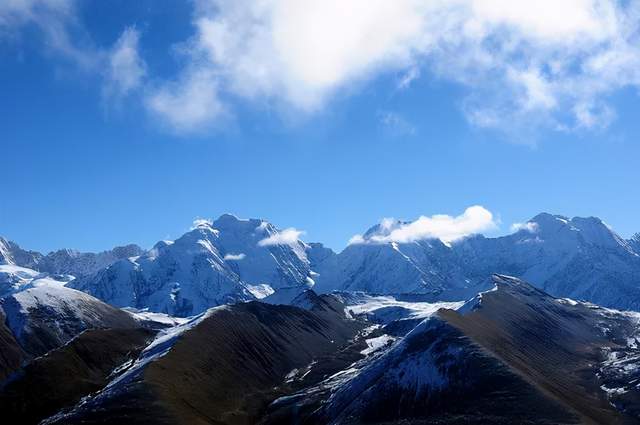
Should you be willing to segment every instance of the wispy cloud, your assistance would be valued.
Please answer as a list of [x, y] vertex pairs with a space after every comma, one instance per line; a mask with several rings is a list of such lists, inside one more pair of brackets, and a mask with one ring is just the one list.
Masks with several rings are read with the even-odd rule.
[[102, 95], [108, 100], [120, 98], [140, 87], [147, 72], [146, 64], [139, 54], [139, 32], [133, 27], [125, 28], [119, 37], [112, 46], [101, 46], [95, 45], [88, 31], [83, 25], [79, 15], [77, 0], [10, 0], [0, 2], [0, 39], [7, 38], [14, 42], [20, 39], [22, 28], [29, 26], [35, 28], [43, 38], [46, 53], [67, 62], [86, 75], [97, 75], [103, 80]]
[[168, 123], [171, 129], [181, 133], [192, 133], [203, 129], [224, 115], [226, 109], [219, 98], [216, 80], [211, 71], [204, 69], [192, 69], [184, 74], [178, 81], [166, 83], [150, 91], [146, 100], [147, 107], [159, 121]]
[[104, 93], [108, 97], [123, 97], [140, 87], [147, 72], [147, 67], [144, 61], [139, 54], [139, 41], [140, 33], [134, 28], [127, 28], [123, 32], [113, 47], [108, 54]]
[[197, 218], [193, 221], [192, 225], [190, 229], [192, 230], [196, 229], [200, 227], [211, 227], [213, 223], [210, 219]]
[[382, 111], [378, 113], [379, 121], [384, 130], [393, 136], [399, 137], [404, 136], [410, 136], [416, 134], [416, 127], [413, 125], [399, 113], [392, 111]]
[[291, 245], [297, 243], [301, 235], [302, 235], [306, 232], [298, 230], [294, 228], [287, 228], [276, 233], [266, 238], [259, 241], [258, 245], [263, 247], [267, 246], [280, 245]]
[[226, 254], [223, 259], [226, 261], [238, 261], [243, 260], [246, 256], [246, 254], [242, 253], [238, 253], [240, 254]]
[[79, 19], [75, 0], [9, 0], [0, 2], [0, 38], [7, 38], [14, 41], [20, 39], [22, 29], [27, 26], [31, 26], [38, 30], [44, 39], [48, 53], [55, 54], [76, 65], [84, 71], [95, 71], [99, 69], [104, 55], [93, 46], [88, 35]]

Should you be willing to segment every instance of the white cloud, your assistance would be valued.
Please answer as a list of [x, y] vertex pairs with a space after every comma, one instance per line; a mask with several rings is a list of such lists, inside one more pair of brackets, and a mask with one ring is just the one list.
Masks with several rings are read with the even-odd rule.
[[103, 56], [101, 51], [96, 50], [78, 19], [75, 0], [5, 0], [0, 3], [0, 38], [19, 39], [21, 35], [20, 30], [29, 25], [35, 27], [43, 36], [48, 51], [56, 54], [73, 63], [86, 71], [93, 71], [99, 68]]
[[105, 94], [110, 97], [114, 96], [119, 97], [125, 96], [142, 85], [142, 81], [146, 74], [146, 65], [139, 54], [139, 32], [134, 28], [126, 28], [109, 53], [108, 58], [108, 65], [105, 77]]
[[379, 121], [383, 128], [390, 134], [397, 137], [408, 136], [414, 135], [416, 132], [416, 128], [399, 113], [392, 111], [383, 111], [379, 113]]
[[[239, 99], [311, 113], [320, 109], [333, 97], [346, 96], [382, 74], [400, 75], [397, 88], [409, 90], [412, 82], [427, 75], [459, 84], [467, 89], [462, 110], [471, 124], [488, 128], [520, 130], [540, 126], [563, 130], [605, 128], [615, 117], [615, 111], [605, 101], [612, 92], [625, 87], [640, 88], [640, 3], [610, 0], [539, 0], [535, 2], [512, 0], [267, 0], [249, 1], [227, 0], [195, 0], [193, 19], [194, 34], [178, 47], [183, 68], [176, 77], [145, 89], [145, 104], [155, 117], [178, 132], [192, 132], [209, 126], [232, 112], [232, 104]], [[127, 93], [141, 85], [146, 68], [138, 53], [138, 33], [127, 29], [112, 50], [95, 47], [80, 22], [75, 0], [7, 0], [0, 2], [0, 37], [15, 36], [16, 29], [32, 23], [43, 33], [48, 47], [85, 69], [108, 73], [106, 90]]]
[[408, 70], [402, 77], [397, 84], [398, 89], [402, 90], [406, 89], [410, 86], [412, 82], [420, 77], [420, 69], [416, 66], [411, 66]]
[[185, 73], [179, 81], [167, 83], [150, 92], [146, 100], [146, 104], [152, 113], [162, 122], [167, 122], [175, 131], [188, 133], [201, 130], [209, 124], [224, 115], [225, 109], [218, 96], [217, 82], [212, 73], [205, 69], [194, 69]]
[[227, 261], [238, 261], [243, 260], [246, 256], [246, 254], [242, 253], [238, 253], [240, 254], [227, 254], [224, 256], [224, 260]]
[[428, 239], [440, 239], [446, 244], [463, 238], [467, 236], [496, 228], [497, 224], [491, 212], [481, 206], [473, 206], [466, 209], [463, 214], [456, 216], [443, 215], [423, 216], [412, 222], [393, 227], [391, 231], [372, 235], [365, 240], [357, 236], [351, 239], [356, 243], [368, 242], [379, 243], [386, 243], [390, 242], [407, 243]]
[[349, 245], [353, 245], [366, 243], [366, 241], [362, 235], [360, 234], [356, 234], [349, 239], [348, 244]]
[[24, 28], [31, 27], [37, 30], [43, 39], [46, 53], [73, 65], [86, 75], [100, 75], [104, 79], [102, 92], [105, 97], [110, 98], [124, 96], [141, 85], [142, 80], [146, 74], [146, 65], [138, 53], [139, 33], [135, 28], [126, 28], [112, 46], [106, 47], [95, 45], [79, 17], [76, 0], [5, 0], [0, 3], [0, 39], [6, 38], [13, 42], [19, 41]]
[[266, 238], [259, 241], [257, 245], [264, 247], [264, 246], [281, 245], [291, 245], [296, 243], [300, 239], [298, 238], [306, 232], [298, 230], [294, 228], [287, 228], [276, 233]]
[[207, 219], [198, 218], [193, 221], [192, 227], [191, 225], [191, 230], [193, 230], [200, 227], [211, 227], [213, 223], [212, 224], [212, 220], [208, 219]]
[[[318, 110], [335, 94], [347, 95], [353, 82], [367, 81], [382, 73], [391, 71], [402, 73], [397, 87], [405, 89], [425, 72], [467, 86], [469, 98], [465, 101], [463, 110], [472, 124], [485, 127], [544, 126], [563, 129], [588, 128], [607, 125], [613, 115], [606, 105], [585, 110], [585, 105], [601, 105], [600, 99], [612, 91], [627, 85], [640, 86], [640, 41], [637, 30], [640, 6], [607, 0], [541, 0], [534, 3], [509, 0], [350, 0], [263, 0], [255, 2], [224, 0], [197, 0], [194, 18], [195, 34], [185, 46], [191, 61], [186, 72], [193, 75], [193, 68], [210, 73], [208, 83], [215, 87], [209, 97], [225, 103], [234, 98], [257, 99], [280, 103], [304, 112]], [[185, 78], [175, 86], [174, 96], [191, 91], [191, 79]], [[215, 120], [219, 114], [191, 114], [190, 123]], [[185, 122], [179, 108], [163, 108], [167, 117], [176, 114], [175, 122]], [[189, 95], [180, 104], [188, 109]], [[195, 105], [202, 104], [201, 99], [193, 98]]]
[[510, 228], [511, 232], [517, 232], [523, 230], [527, 231], [531, 233], [534, 233], [538, 231], [538, 224], [534, 222], [527, 222], [525, 223], [516, 223], [512, 224]]

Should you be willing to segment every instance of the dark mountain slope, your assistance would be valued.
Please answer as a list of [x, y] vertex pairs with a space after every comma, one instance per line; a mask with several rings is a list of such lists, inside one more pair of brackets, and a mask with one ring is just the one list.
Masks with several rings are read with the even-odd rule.
[[[359, 322], [346, 319], [343, 312], [330, 309], [311, 311], [296, 307], [250, 302], [213, 309], [174, 339], [161, 342], [166, 353], [146, 363], [137, 371], [66, 415], [53, 418], [47, 423], [72, 424], [78, 423], [183, 424], [254, 424], [271, 400], [292, 391], [285, 378], [295, 370], [309, 366], [314, 360], [340, 353], [362, 326]], [[153, 418], [149, 419], [149, 412], [153, 412]]]
[[10, 329], [5, 324], [6, 317], [0, 308], [0, 382], [4, 381], [11, 373], [20, 368], [22, 364], [26, 359], [27, 355], [17, 342]]
[[597, 376], [606, 348], [625, 341], [630, 325], [621, 320], [615, 327], [609, 324], [607, 332], [603, 332], [600, 322], [604, 321], [603, 317], [584, 305], [570, 305], [561, 303], [542, 292], [521, 281], [503, 276], [495, 277], [499, 290], [482, 295], [481, 302], [475, 310], [465, 316], [453, 311], [443, 311], [439, 315], [470, 338], [545, 392], [580, 414], [583, 422], [615, 424], [631, 422], [630, 418], [625, 418], [610, 405], [606, 394], [600, 388], [601, 384]]
[[640, 423], [637, 381], [640, 377], [638, 339], [640, 316], [554, 298], [515, 278], [495, 276], [496, 289], [479, 295], [457, 311], [441, 309], [436, 316], [427, 319], [379, 356], [356, 363], [349, 369], [318, 384], [273, 402], [263, 423], [342, 424], [377, 423], [430, 424], [635, 424]]
[[105, 386], [112, 371], [127, 361], [135, 359], [150, 341], [155, 332], [145, 329], [128, 329], [88, 330], [64, 346], [36, 359], [25, 367], [5, 385], [0, 394], [0, 409], [3, 419], [11, 423], [34, 424], [55, 413], [61, 408], [72, 406], [79, 401], [81, 397], [101, 389]]
[[54, 281], [50, 279], [42, 279], [35, 282], [28, 288], [0, 299], [0, 307], [6, 316], [5, 322], [24, 351], [34, 357], [42, 355], [51, 350], [59, 347], [84, 330], [95, 328], [133, 328], [141, 326], [130, 314], [109, 305], [85, 293], [64, 287], [61, 282]]

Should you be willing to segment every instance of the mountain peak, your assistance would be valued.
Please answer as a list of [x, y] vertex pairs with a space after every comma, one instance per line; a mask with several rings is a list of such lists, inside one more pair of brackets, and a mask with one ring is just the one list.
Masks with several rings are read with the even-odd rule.
[[533, 288], [533, 286], [526, 282], [520, 279], [513, 276], [502, 274], [496, 274], [498, 273], [492, 275], [492, 280], [498, 288], [505, 287], [513, 288], [524, 287], [528, 287]]
[[13, 264], [13, 260], [12, 260], [9, 248], [9, 242], [5, 239], [2, 237], [0, 237], [0, 264]]
[[561, 215], [551, 214], [546, 212], [542, 212], [528, 221], [534, 223], [541, 225], [547, 224], [560, 225], [565, 225], [571, 221], [568, 217]]
[[404, 222], [400, 220], [391, 218], [385, 218], [379, 223], [371, 227], [362, 235], [365, 240], [372, 238], [374, 236], [387, 236], [394, 230], [405, 224], [408, 224], [408, 222]]
[[214, 228], [222, 230], [236, 228], [245, 228], [253, 230], [257, 227], [261, 225], [265, 226], [270, 224], [264, 220], [254, 218], [246, 219], [242, 219], [234, 215], [229, 213], [222, 214], [217, 220], [213, 221], [212, 225]]

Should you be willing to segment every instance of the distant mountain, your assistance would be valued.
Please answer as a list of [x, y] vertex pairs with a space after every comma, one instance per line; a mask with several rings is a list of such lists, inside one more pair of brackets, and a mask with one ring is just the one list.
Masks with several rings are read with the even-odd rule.
[[87, 275], [93, 273], [110, 265], [119, 260], [143, 255], [145, 251], [134, 243], [128, 245], [116, 247], [111, 250], [95, 253], [83, 253], [78, 251], [66, 249], [52, 252], [46, 255], [39, 266], [38, 270], [54, 274], [66, 274], [78, 277]]
[[[45, 255], [22, 249], [14, 243], [0, 238], [0, 261], [51, 274], [68, 274], [77, 277], [69, 286], [86, 292], [114, 306], [148, 310], [184, 317], [200, 313], [210, 307], [227, 303], [258, 299], [277, 304], [288, 304], [302, 291], [311, 287], [322, 293], [334, 291], [360, 291], [372, 294], [418, 294], [431, 301], [462, 301], [492, 286], [487, 277], [494, 273], [503, 273], [523, 278], [553, 295], [586, 300], [605, 306], [621, 309], [640, 309], [640, 235], [625, 241], [597, 217], [573, 218], [542, 213], [521, 225], [510, 235], [494, 238], [475, 235], [447, 243], [435, 238], [410, 241], [391, 241], [392, 233], [411, 223], [388, 220], [372, 227], [338, 254], [318, 243], [307, 244], [298, 239], [295, 231], [277, 229], [267, 221], [259, 219], [243, 220], [226, 213], [213, 222], [199, 221], [194, 228], [176, 240], [158, 242], [148, 253], [133, 244], [96, 254], [62, 250]], [[20, 278], [13, 276], [14, 284], [20, 285]]]
[[0, 236], [0, 264], [15, 265], [35, 270], [38, 268], [44, 257], [40, 252], [24, 250], [14, 242], [5, 239]]
[[298, 239], [282, 239], [282, 232], [266, 221], [257, 219], [242, 220], [226, 213], [213, 223], [201, 221], [193, 229], [174, 241], [161, 241], [148, 252], [138, 257], [118, 261], [92, 275], [79, 278], [69, 285], [91, 294], [115, 306], [144, 308], [177, 316], [190, 316], [204, 311], [212, 306], [261, 298], [280, 290], [292, 293], [292, 297], [314, 284], [307, 251], [311, 248]]
[[145, 251], [136, 245], [132, 244], [97, 253], [85, 253], [74, 250], [66, 249], [55, 251], [45, 255], [35, 251], [24, 250], [17, 244], [0, 237], [0, 264], [11, 264], [50, 274], [66, 274], [78, 277], [93, 273], [108, 266], [118, 260], [142, 255]]
[[488, 287], [487, 277], [493, 273], [505, 273], [523, 278], [553, 295], [588, 300], [601, 305], [623, 309], [640, 309], [640, 256], [637, 252], [637, 238], [626, 242], [598, 218], [570, 218], [543, 213], [532, 219], [511, 235], [490, 239], [478, 234], [446, 245], [437, 239], [421, 240], [408, 243], [389, 242], [379, 236], [385, 236], [404, 223], [398, 222], [375, 226], [365, 233], [360, 243], [354, 243], [334, 257], [329, 256], [315, 267], [318, 273], [316, 291], [327, 292], [334, 290], [359, 291], [381, 294], [423, 294], [431, 299], [464, 299]]

